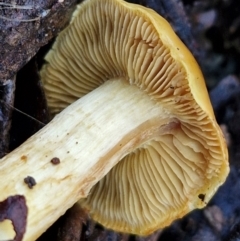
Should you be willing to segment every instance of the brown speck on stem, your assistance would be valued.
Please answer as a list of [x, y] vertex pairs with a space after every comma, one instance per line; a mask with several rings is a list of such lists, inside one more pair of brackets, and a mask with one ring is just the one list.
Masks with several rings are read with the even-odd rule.
[[21, 160], [25, 162], [26, 160], [27, 162], [27, 157], [28, 156], [25, 155], [21, 156]]
[[27, 184], [30, 189], [32, 189], [34, 185], [35, 187], [36, 183], [36, 182], [34, 178], [30, 176], [26, 176], [28, 177], [24, 178], [24, 182]]
[[60, 159], [57, 157], [55, 157], [51, 159], [51, 163], [54, 165], [60, 164]]

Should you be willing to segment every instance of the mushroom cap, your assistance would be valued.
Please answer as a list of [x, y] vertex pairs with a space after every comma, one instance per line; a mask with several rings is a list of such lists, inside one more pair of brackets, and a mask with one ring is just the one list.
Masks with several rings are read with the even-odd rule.
[[168, 225], [174, 220], [181, 217], [193, 209], [204, 207], [220, 185], [224, 182], [229, 171], [227, 148], [221, 131], [216, 122], [203, 77], [197, 63], [189, 51], [176, 35], [166, 20], [150, 9], [120, 0], [87, 0], [80, 4], [74, 14], [70, 25], [60, 34], [52, 48], [46, 57], [47, 63], [41, 71], [41, 76], [44, 83], [49, 107], [52, 114], [56, 114], [77, 99], [83, 96], [103, 83], [117, 77], [123, 77], [132, 85], [136, 85], [177, 120], [176, 125], [168, 126], [164, 133], [155, 139], [148, 142], [127, 155], [102, 179], [92, 188], [87, 198], [80, 201], [81, 205], [87, 209], [95, 220], [107, 227], [119, 231], [145, 235]]

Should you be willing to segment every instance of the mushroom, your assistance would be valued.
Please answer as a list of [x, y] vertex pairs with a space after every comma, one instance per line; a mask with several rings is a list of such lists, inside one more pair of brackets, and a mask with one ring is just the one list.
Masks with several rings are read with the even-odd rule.
[[[42, 233], [60, 216], [78, 200], [82, 206], [96, 221], [113, 230], [144, 235], [169, 225], [174, 220], [181, 217], [193, 209], [204, 207], [225, 179], [229, 171], [227, 148], [221, 131], [215, 119], [202, 74], [194, 58], [177, 36], [167, 22], [155, 12], [147, 8], [119, 0], [87, 0], [79, 5], [72, 18], [70, 25], [60, 34], [46, 58], [47, 62], [41, 71], [41, 77], [43, 81], [50, 110], [53, 115], [57, 114], [52, 121], [18, 148], [0, 160], [1, 183], [0, 202], [11, 196], [20, 195], [25, 197], [28, 210], [26, 231], [23, 240], [34, 240]], [[53, 165], [52, 159], [58, 160], [58, 165]], [[23, 183], [27, 176], [30, 183]]]

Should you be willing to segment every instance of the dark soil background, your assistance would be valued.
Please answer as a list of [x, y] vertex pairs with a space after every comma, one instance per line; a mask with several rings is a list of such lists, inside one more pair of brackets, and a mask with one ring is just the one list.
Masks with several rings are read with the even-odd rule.
[[[37, 241], [51, 240], [53, 241], [102, 240], [157, 241], [240, 241], [240, 83], [239, 79], [240, 73], [240, 0], [132, 0], [132, 2], [144, 5], [152, 8], [168, 19], [179, 36], [192, 52], [196, 58], [203, 72], [218, 122], [221, 126], [228, 143], [230, 159], [230, 173], [225, 184], [221, 187], [205, 209], [194, 211], [183, 218], [174, 222], [171, 226], [159, 231], [148, 237], [136, 237], [115, 233], [95, 224], [83, 214], [79, 208], [75, 207], [70, 210], [62, 217], [44, 234]], [[66, 25], [74, 6], [77, 1], [39, 1], [35, 0], [34, 11], [19, 9], [7, 9], [0, 3], [0, 131], [1, 135], [0, 142], [0, 156], [4, 155], [15, 148], [49, 121], [47, 106], [38, 73], [43, 61], [43, 57], [50, 47], [54, 37]], [[29, 19], [38, 17], [39, 19], [33, 22], [12, 21], [6, 18]], [[21, 6], [28, 6], [31, 1], [14, 1]], [[62, 21], [57, 21], [60, 13]], [[8, 3], [12, 1], [2, 1]]]

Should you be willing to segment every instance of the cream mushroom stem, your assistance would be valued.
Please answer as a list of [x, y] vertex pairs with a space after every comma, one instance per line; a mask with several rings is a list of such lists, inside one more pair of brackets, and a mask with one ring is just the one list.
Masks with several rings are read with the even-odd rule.
[[[27, 228], [23, 240], [27, 241], [34, 240], [38, 237], [58, 218], [69, 208], [80, 199], [87, 196], [92, 186], [98, 182], [119, 160], [145, 143], [170, 130], [166, 128], [171, 122], [177, 129], [177, 121], [158, 104], [153, 101], [147, 94], [135, 86], [129, 84], [123, 79], [119, 78], [112, 81], [108, 81], [71, 105], [59, 114], [46, 126], [11, 153], [0, 160], [0, 181], [1, 185], [0, 202], [13, 195], [24, 195], [28, 207]], [[31, 176], [35, 179], [37, 184], [31, 190], [23, 181], [26, 176]], [[53, 157], [58, 157], [61, 163], [55, 166], [50, 162]]]

